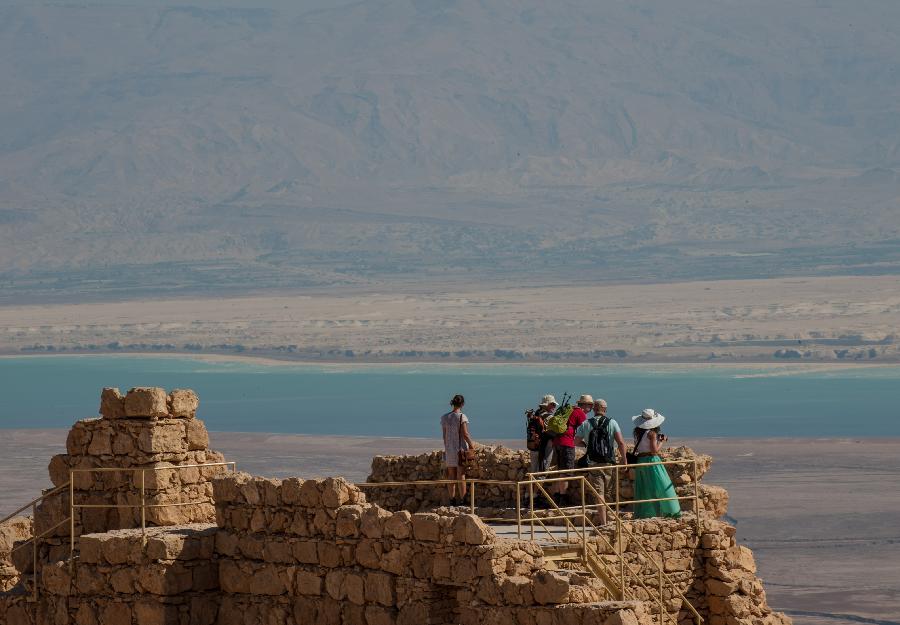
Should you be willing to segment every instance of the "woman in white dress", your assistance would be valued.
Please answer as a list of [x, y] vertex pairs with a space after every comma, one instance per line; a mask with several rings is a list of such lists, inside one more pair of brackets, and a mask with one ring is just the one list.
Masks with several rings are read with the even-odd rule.
[[465, 466], [459, 463], [459, 452], [474, 449], [474, 443], [469, 435], [468, 426], [468, 417], [461, 412], [465, 402], [463, 395], [455, 395], [450, 402], [452, 410], [441, 416], [441, 422], [445, 452], [446, 479], [459, 481], [449, 484], [449, 491], [452, 505], [464, 504], [466, 492], [465, 473]]

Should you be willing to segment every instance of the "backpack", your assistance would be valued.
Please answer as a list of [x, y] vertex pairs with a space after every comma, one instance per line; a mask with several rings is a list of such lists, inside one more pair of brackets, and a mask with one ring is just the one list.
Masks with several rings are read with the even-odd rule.
[[539, 415], [532, 414], [527, 421], [526, 436], [526, 445], [529, 450], [536, 451], [540, 450], [544, 427], [543, 419]]
[[574, 408], [573, 406], [565, 406], [547, 420], [546, 425], [548, 431], [557, 435], [562, 434], [567, 431], [569, 419]]
[[613, 447], [613, 437], [611, 434], [610, 419], [605, 416], [600, 419], [594, 418], [590, 419], [592, 427], [587, 442], [587, 456], [593, 463], [602, 464], [615, 464], [616, 460], [615, 451]]

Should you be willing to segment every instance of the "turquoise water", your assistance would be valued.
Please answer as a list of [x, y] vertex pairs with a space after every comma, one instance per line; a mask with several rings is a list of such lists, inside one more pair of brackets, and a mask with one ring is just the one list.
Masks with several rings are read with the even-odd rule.
[[517, 438], [523, 434], [523, 410], [534, 405], [543, 393], [586, 392], [608, 400], [611, 414], [627, 429], [628, 417], [650, 406], [669, 417], [663, 429], [674, 437], [714, 436], [721, 437], [772, 436], [841, 437], [900, 436], [900, 367], [809, 369], [777, 367], [688, 366], [358, 365], [267, 365], [244, 361], [212, 362], [187, 358], [160, 358], [137, 356], [50, 356], [0, 359], [0, 428], [67, 427], [76, 419], [96, 415], [101, 387], [159, 386], [193, 388], [201, 396], [200, 416], [213, 431], [248, 431], [288, 433], [439, 437], [438, 419], [454, 392], [465, 394], [474, 438]]

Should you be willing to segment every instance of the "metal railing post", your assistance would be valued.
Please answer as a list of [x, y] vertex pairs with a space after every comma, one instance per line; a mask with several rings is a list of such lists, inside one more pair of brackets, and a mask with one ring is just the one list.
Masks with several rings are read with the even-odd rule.
[[[37, 532], [35, 532], [36, 536], [32, 541], [33, 561], [33, 601], [37, 602], [38, 598], [38, 545], [39, 539], [37, 536]], [[36, 518], [37, 520], [37, 504], [32, 502], [32, 524]]]
[[583, 557], [586, 564], [587, 562], [587, 543], [586, 522], [587, 524], [586, 513], [585, 488], [585, 478], [582, 474], [580, 481], [581, 498], [582, 518], [582, 541]]
[[521, 541], [521, 482], [516, 482], [516, 501], [517, 535], [517, 539]]
[[142, 468], [140, 472], [140, 491], [141, 521], [142, 541], [146, 544], [146, 517], [145, 494], [145, 476], [146, 470]]
[[528, 483], [529, 485], [530, 519], [530, 529], [531, 539], [533, 542], [535, 538], [534, 531], [534, 505], [533, 478], [532, 476]]
[[74, 501], [74, 475], [72, 469], [69, 472], [69, 509], [70, 531], [70, 550], [69, 567], [70, 575], [74, 575], [74, 568], [75, 562], [74, 558], [75, 544], [75, 529], [74, 512], [75, 508]]
[[701, 522], [700, 515], [701, 513], [700, 509], [699, 488], [697, 470], [697, 461], [695, 457], [693, 460], [693, 477], [694, 485], [695, 507], [696, 522], [698, 547], [701, 535]]

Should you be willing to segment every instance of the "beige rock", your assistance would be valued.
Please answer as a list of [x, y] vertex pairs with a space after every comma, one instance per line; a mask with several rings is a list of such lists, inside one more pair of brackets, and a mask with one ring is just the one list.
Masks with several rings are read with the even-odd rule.
[[532, 578], [532, 591], [535, 602], [543, 605], [564, 603], [568, 601], [570, 583], [568, 578], [553, 571], [541, 570], [536, 573]]
[[344, 478], [329, 478], [324, 479], [321, 483], [321, 500], [323, 505], [327, 508], [337, 508], [348, 502], [350, 498], [349, 492], [351, 487]]
[[376, 603], [387, 607], [394, 606], [396, 603], [394, 584], [394, 578], [390, 575], [384, 573], [374, 572], [368, 572], [365, 578], [365, 600], [370, 603]]
[[66, 445], [67, 453], [71, 455], [83, 455], [87, 453], [87, 446], [90, 444], [91, 432], [85, 421], [76, 422], [70, 430], [67, 436]]
[[41, 579], [42, 587], [52, 594], [62, 596], [68, 596], [72, 590], [72, 580], [69, 574], [68, 564], [64, 562], [54, 562], [43, 566], [41, 570]]
[[281, 489], [281, 497], [283, 502], [287, 505], [295, 505], [301, 502], [300, 492], [304, 480], [295, 477], [282, 480]]
[[360, 530], [363, 535], [369, 538], [381, 538], [383, 535], [385, 522], [392, 516], [392, 513], [375, 505], [369, 505], [363, 509], [360, 521]]
[[441, 520], [440, 516], [434, 513], [418, 513], [411, 516], [411, 520], [414, 538], [421, 541], [430, 541], [435, 542], [440, 540], [440, 536]]
[[131, 609], [127, 603], [119, 602], [110, 602], [103, 607], [100, 611], [101, 618], [100, 618], [102, 625], [131, 625], [132, 619], [132, 613]]
[[495, 536], [494, 531], [490, 528], [475, 515], [468, 514], [457, 517], [452, 523], [453, 537], [456, 542], [473, 545], [480, 545], [492, 542]]
[[305, 480], [300, 487], [300, 504], [305, 507], [312, 508], [317, 508], [322, 505], [322, 500], [317, 481], [315, 480]]
[[118, 419], [125, 416], [125, 410], [124, 397], [118, 388], [103, 388], [101, 394], [99, 412], [104, 418], [111, 419]]
[[185, 427], [188, 450], [192, 451], [197, 450], [206, 450], [209, 446], [209, 435], [205, 424], [200, 419], [192, 419], [186, 423]]
[[169, 395], [167, 399], [168, 411], [172, 416], [180, 418], [194, 418], [199, 404], [199, 399], [197, 395], [193, 390], [187, 389], [174, 389]]
[[357, 605], [365, 605], [365, 580], [362, 575], [355, 573], [348, 573], [344, 576], [342, 593], [348, 600]]
[[183, 421], [171, 421], [155, 423], [153, 427], [142, 429], [138, 435], [137, 442], [139, 449], [144, 452], [156, 454], [161, 453], [182, 453], [187, 451], [187, 442], [185, 436], [185, 429]]
[[362, 511], [361, 505], [347, 505], [338, 509], [336, 520], [335, 532], [338, 537], [349, 538], [355, 538], [359, 536]]
[[130, 389], [125, 397], [124, 402], [125, 415], [129, 417], [160, 418], [167, 416], [168, 412], [167, 402], [168, 398], [164, 389], [157, 387], [138, 387]]
[[295, 584], [297, 592], [302, 595], [311, 595], [318, 596], [322, 594], [323, 588], [323, 578], [318, 573], [302, 569], [298, 569], [295, 575]]
[[384, 535], [390, 538], [396, 538], [401, 540], [409, 537], [412, 532], [412, 515], [405, 510], [401, 510], [392, 514], [384, 523]]

